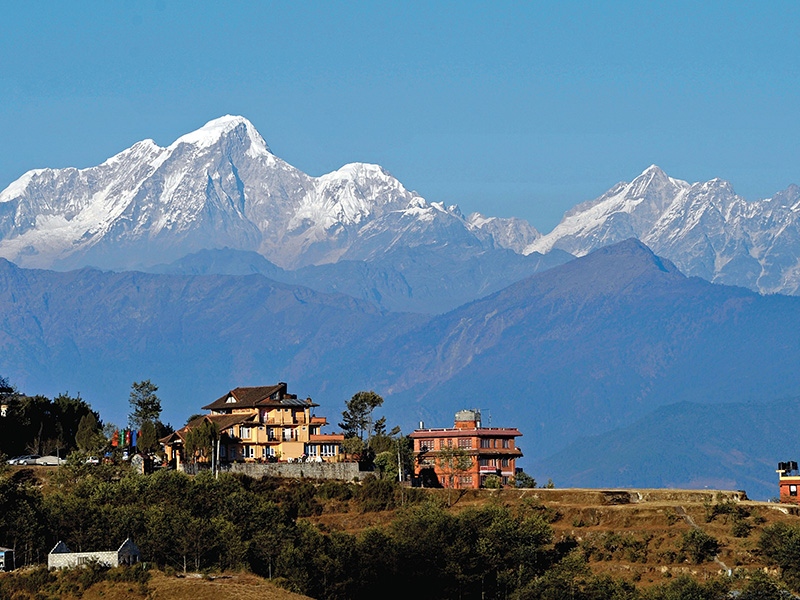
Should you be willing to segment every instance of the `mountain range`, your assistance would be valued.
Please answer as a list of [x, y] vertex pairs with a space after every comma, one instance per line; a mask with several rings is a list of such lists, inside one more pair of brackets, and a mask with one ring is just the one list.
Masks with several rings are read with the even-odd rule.
[[[681, 400], [704, 404], [755, 403], [800, 396], [800, 383], [795, 366], [800, 359], [800, 298], [761, 295], [742, 288], [717, 285], [684, 274], [636, 240], [628, 240], [534, 275], [489, 296], [441, 315], [384, 312], [371, 303], [270, 280], [262, 275], [179, 275], [81, 270], [66, 272], [22, 269], [4, 260], [0, 265], [0, 370], [22, 389], [79, 392], [106, 415], [125, 410], [130, 382], [148, 377], [160, 385], [167, 417], [178, 424], [206, 401], [236, 386], [283, 380], [296, 392], [316, 398], [331, 421], [354, 391], [373, 388], [386, 398], [385, 415], [408, 432], [422, 420], [429, 426], [448, 426], [455, 411], [466, 406], [483, 409], [486, 424], [518, 426], [524, 434], [521, 445], [528, 461], [542, 460], [584, 437], [622, 428], [658, 409]], [[678, 468], [669, 456], [657, 455], [667, 468]], [[764, 426], [768, 429], [772, 417], [765, 413]], [[794, 451], [788, 440], [785, 455]]]
[[764, 293], [798, 294], [800, 282], [800, 187], [793, 185], [767, 199], [750, 202], [735, 194], [731, 184], [719, 179], [693, 184], [670, 177], [654, 164], [631, 182], [618, 184], [597, 199], [579, 205], [568, 211], [553, 231], [533, 241], [524, 252], [546, 252], [557, 247], [579, 257], [595, 249], [633, 237], [641, 240], [661, 256], [669, 258], [686, 274], [698, 276], [713, 282], [741, 286]]
[[385, 415], [408, 431], [422, 421], [431, 426], [448, 426], [456, 409], [482, 408], [486, 424], [519, 426], [527, 464], [541, 477], [578, 485], [704, 485], [723, 480], [735, 487], [755, 486], [766, 497], [769, 478], [761, 473], [774, 449], [744, 434], [726, 456], [753, 456], [721, 461], [713, 468], [699, 457], [725, 454], [725, 429], [710, 423], [717, 409], [722, 423], [733, 424], [736, 405], [756, 424], [748, 430], [784, 442], [773, 461], [797, 458], [769, 403], [800, 397], [800, 380], [794, 367], [800, 357], [798, 280], [800, 188], [793, 186], [769, 199], [747, 202], [725, 181], [690, 183], [669, 177], [656, 166], [567, 212], [555, 230], [543, 235], [522, 219], [463, 215], [458, 208], [424, 200], [377, 165], [354, 163], [320, 177], [311, 177], [275, 156], [249, 120], [227, 115], [163, 147], [145, 139], [94, 168], [31, 170], [0, 193], [0, 360], [0, 373], [29, 393], [79, 392], [108, 418], [123, 420], [130, 382], [150, 378], [162, 388], [166, 417], [175, 424], [233, 386], [288, 381], [294, 393], [313, 396], [333, 423], [347, 398], [360, 389], [374, 389], [386, 397]]
[[[523, 219], [462, 215], [458, 207], [428, 202], [408, 189], [378, 165], [354, 163], [320, 177], [311, 177], [275, 156], [251, 123], [242, 117], [227, 116], [212, 121], [163, 148], [146, 139], [93, 168], [37, 169], [25, 174], [0, 193], [0, 255], [22, 266], [62, 270], [87, 266], [119, 270], [157, 267], [200, 251], [222, 249], [255, 252], [281, 268], [293, 270], [308, 266], [344, 263], [340, 269], [321, 269], [318, 280], [345, 279], [344, 289], [397, 310], [442, 311], [500, 288], [543, 267], [541, 255], [525, 256], [520, 252], [540, 234]], [[452, 275], [452, 284], [432, 292], [426, 282], [434, 272], [443, 276]], [[372, 264], [370, 271], [362, 272], [353, 262]], [[570, 258], [563, 253], [554, 263]]]
[[[793, 185], [765, 200], [748, 201], [735, 194], [730, 183], [718, 179], [694, 184], [670, 177], [654, 164], [629, 183], [621, 182], [599, 197], [570, 209], [552, 232], [542, 235], [524, 219], [463, 215], [458, 207], [425, 200], [375, 164], [353, 163], [320, 177], [311, 177], [274, 155], [254, 126], [244, 117], [225, 115], [163, 147], [150, 140], [141, 141], [94, 168], [32, 169], [0, 193], [0, 255], [22, 266], [63, 270], [88, 266], [119, 270], [230, 269], [232, 275], [248, 260], [259, 273], [264, 265], [252, 260], [256, 253], [289, 274], [279, 278], [325, 291], [340, 291], [375, 302], [387, 310], [442, 312], [501, 289], [519, 279], [604, 246], [634, 237], [677, 265], [682, 272], [715, 282], [745, 287], [763, 293], [797, 294], [800, 284], [800, 187]], [[230, 251], [252, 253], [232, 260]], [[205, 251], [223, 251], [212, 259]], [[303, 267], [323, 267], [297, 273]]]

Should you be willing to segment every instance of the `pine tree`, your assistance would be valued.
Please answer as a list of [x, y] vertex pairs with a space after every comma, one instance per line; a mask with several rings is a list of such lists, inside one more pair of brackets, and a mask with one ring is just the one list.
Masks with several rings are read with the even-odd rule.
[[145, 422], [157, 423], [162, 411], [160, 398], [155, 394], [158, 389], [149, 379], [141, 382], [134, 382], [131, 387], [129, 401], [133, 411], [129, 416], [130, 425], [140, 430]]

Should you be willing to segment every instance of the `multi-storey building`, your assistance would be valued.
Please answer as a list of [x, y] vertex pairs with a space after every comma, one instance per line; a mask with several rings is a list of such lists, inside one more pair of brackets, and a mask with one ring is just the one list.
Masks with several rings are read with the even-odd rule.
[[[474, 410], [463, 410], [456, 413], [454, 428], [423, 429], [415, 430], [410, 436], [414, 442], [415, 475], [424, 481], [432, 476], [444, 487], [467, 488], [478, 488], [483, 486], [490, 475], [495, 475], [499, 478], [502, 485], [509, 485], [516, 471], [516, 459], [522, 456], [521, 450], [516, 447], [515, 438], [522, 436], [517, 428], [482, 427], [480, 411]], [[464, 465], [454, 466], [454, 454], [468, 457]], [[463, 452], [447, 452], [452, 448], [460, 448]]]
[[797, 491], [800, 487], [800, 471], [798, 471], [798, 465], [796, 461], [789, 461], [785, 462], [779, 462], [777, 472], [779, 476], [779, 501], [785, 503], [789, 503], [800, 504], [800, 496]]
[[169, 460], [182, 461], [193, 458], [184, 456], [185, 441], [189, 431], [205, 422], [215, 423], [220, 433], [219, 446], [219, 458], [221, 462], [243, 461], [248, 462], [283, 460], [309, 460], [319, 462], [335, 462], [340, 460], [342, 443], [345, 437], [341, 434], [323, 434], [320, 429], [327, 424], [326, 418], [315, 416], [312, 410], [319, 405], [309, 399], [298, 399], [296, 395], [287, 393], [287, 384], [282, 382], [274, 386], [238, 387], [202, 408], [211, 412], [194, 418], [184, 427], [162, 440]]

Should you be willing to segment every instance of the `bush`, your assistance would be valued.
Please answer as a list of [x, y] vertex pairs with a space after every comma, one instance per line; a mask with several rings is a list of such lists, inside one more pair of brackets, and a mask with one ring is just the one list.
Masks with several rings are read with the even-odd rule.
[[700, 564], [712, 560], [718, 554], [720, 547], [719, 542], [713, 537], [699, 529], [691, 529], [683, 534], [681, 547], [681, 551], [687, 554], [695, 564]]
[[765, 528], [762, 533], [758, 544], [760, 552], [773, 564], [778, 565], [781, 569], [781, 578], [795, 590], [800, 589], [800, 527], [783, 523], [776, 523]]
[[732, 525], [731, 532], [734, 537], [740, 538], [744, 538], [748, 537], [751, 531], [752, 527], [747, 521], [740, 519], [735, 519]]
[[535, 488], [537, 484], [535, 479], [523, 471], [521, 471], [516, 474], [514, 481], [515, 487], [522, 488]]
[[396, 507], [395, 496], [395, 491], [398, 486], [394, 482], [382, 479], [370, 475], [365, 478], [361, 487], [358, 491], [357, 498], [360, 503], [364, 512], [375, 512], [392, 509]]
[[502, 483], [500, 478], [496, 475], [490, 475], [485, 478], [484, 483], [484, 487], [490, 489], [498, 489], [502, 487]]

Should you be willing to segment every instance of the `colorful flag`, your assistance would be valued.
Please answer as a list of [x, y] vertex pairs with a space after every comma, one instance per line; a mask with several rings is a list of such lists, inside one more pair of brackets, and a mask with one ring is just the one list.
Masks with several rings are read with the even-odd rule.
[[112, 447], [117, 447], [119, 444], [119, 431], [117, 430], [116, 429], [112, 435], [111, 443]]

